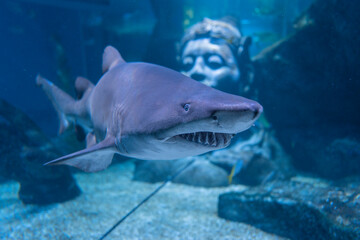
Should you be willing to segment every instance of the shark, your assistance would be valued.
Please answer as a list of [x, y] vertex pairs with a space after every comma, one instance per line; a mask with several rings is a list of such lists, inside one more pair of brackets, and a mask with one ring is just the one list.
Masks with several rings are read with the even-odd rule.
[[150, 63], [138, 62], [126, 62], [115, 48], [107, 45], [103, 53], [102, 76], [96, 85], [85, 78], [79, 76], [75, 82], [75, 87], [77, 98], [72, 97], [41, 75], [37, 75], [36, 82], [44, 91], [52, 103], [58, 115], [60, 123], [60, 134], [74, 122], [86, 129], [86, 148], [77, 152], [64, 156], [44, 164], [53, 165], [63, 164], [72, 166], [87, 172], [97, 172], [105, 169], [111, 164], [114, 153], [133, 158], [147, 160], [172, 160], [201, 154], [229, 146], [234, 135], [246, 130], [251, 127], [263, 111], [262, 106], [255, 101], [240, 96], [229, 94], [207, 86], [171, 69]]

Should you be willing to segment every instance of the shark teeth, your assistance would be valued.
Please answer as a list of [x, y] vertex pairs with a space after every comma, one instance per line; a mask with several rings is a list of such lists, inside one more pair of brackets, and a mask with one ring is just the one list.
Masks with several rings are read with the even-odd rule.
[[207, 146], [216, 147], [223, 145], [228, 146], [226, 145], [230, 144], [231, 140], [234, 135], [234, 134], [221, 133], [209, 132], [197, 132], [193, 133], [189, 133], [177, 135], [184, 139], [188, 141], [197, 143], [202, 144]]

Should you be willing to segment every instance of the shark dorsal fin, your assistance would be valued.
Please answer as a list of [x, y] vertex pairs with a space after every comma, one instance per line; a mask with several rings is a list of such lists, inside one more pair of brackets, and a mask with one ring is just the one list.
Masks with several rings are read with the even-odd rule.
[[115, 147], [115, 137], [107, 137], [102, 141], [88, 148], [82, 150], [59, 158], [46, 163], [43, 165], [67, 165], [75, 167], [80, 169], [86, 172], [97, 172], [106, 169], [110, 165], [112, 161], [113, 155], [116, 152]]
[[90, 81], [87, 79], [83, 77], [80, 76], [76, 78], [75, 83], [75, 89], [77, 97], [77, 99], [81, 99], [85, 92], [89, 89], [94, 87], [94, 84]]
[[103, 56], [103, 62], [102, 69], [103, 73], [104, 73], [109, 70], [115, 66], [120, 63], [125, 63], [125, 61], [121, 56], [118, 50], [111, 46], [107, 46], [104, 51]]

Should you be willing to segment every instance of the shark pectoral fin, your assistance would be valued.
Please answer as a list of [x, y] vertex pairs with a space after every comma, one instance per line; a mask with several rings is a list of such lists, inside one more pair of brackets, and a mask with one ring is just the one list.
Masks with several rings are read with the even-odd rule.
[[109, 70], [115, 66], [120, 63], [125, 63], [125, 60], [123, 59], [118, 51], [118, 50], [111, 46], [107, 46], [104, 51], [103, 56], [103, 62], [102, 69], [103, 73], [104, 73]]
[[86, 172], [95, 172], [100, 171], [106, 169], [110, 165], [112, 161], [113, 155], [116, 152], [115, 147], [115, 141], [114, 137], [107, 137], [101, 142], [88, 148], [59, 158], [46, 163], [43, 165], [59, 165], [63, 164], [75, 167], [80, 169]]

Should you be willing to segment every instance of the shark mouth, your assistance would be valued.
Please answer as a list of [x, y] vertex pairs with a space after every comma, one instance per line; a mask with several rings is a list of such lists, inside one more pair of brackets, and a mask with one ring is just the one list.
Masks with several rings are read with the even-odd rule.
[[222, 133], [208, 132], [196, 132], [194, 133], [190, 133], [180, 134], [176, 136], [186, 140], [192, 142], [212, 147], [227, 146], [230, 144], [232, 138], [235, 134]]

